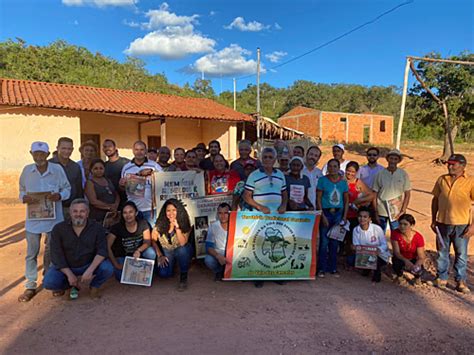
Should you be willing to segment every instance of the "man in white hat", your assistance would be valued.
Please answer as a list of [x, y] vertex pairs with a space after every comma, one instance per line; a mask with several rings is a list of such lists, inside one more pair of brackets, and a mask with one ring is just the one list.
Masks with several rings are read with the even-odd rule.
[[71, 187], [67, 178], [62, 168], [56, 164], [51, 164], [46, 160], [50, 153], [48, 143], [38, 141], [32, 143], [30, 153], [35, 163], [25, 166], [21, 174], [19, 183], [20, 199], [23, 203], [27, 204], [27, 214], [25, 226], [27, 244], [26, 267], [25, 276], [26, 280], [24, 293], [17, 298], [21, 302], [27, 302], [31, 300], [36, 293], [37, 281], [37, 257], [39, 253], [42, 233], [46, 234], [44, 257], [44, 273], [48, 269], [50, 262], [49, 240], [52, 229], [59, 222], [63, 221], [63, 213], [60, 201], [68, 199], [70, 195]]
[[409, 177], [405, 170], [398, 167], [398, 165], [402, 160], [402, 155], [399, 150], [393, 149], [386, 154], [386, 159], [388, 163], [387, 168], [379, 171], [375, 177], [372, 188], [376, 195], [376, 223], [380, 225], [385, 232], [388, 223], [392, 231], [398, 228], [398, 217], [405, 213], [409, 203], [411, 194], [411, 185]]
[[[344, 159], [345, 148], [344, 145], [339, 143], [340, 144], [335, 144], [332, 148], [333, 158], [338, 160], [340, 164], [340, 170], [339, 175], [344, 176], [345, 174], [345, 170], [347, 165], [350, 161]], [[324, 177], [327, 173], [327, 162], [323, 167], [322, 172], [322, 173]]]

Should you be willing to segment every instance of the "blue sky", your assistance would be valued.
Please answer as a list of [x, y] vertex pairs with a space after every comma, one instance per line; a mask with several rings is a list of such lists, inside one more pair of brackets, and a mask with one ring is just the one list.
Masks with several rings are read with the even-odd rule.
[[[464, 50], [474, 51], [473, 0], [417, 0], [387, 15], [377, 22], [301, 59], [273, 70], [271, 68], [324, 43], [394, 7], [406, 0], [323, 0], [317, 1], [295, 0], [255, 0], [251, 1], [199, 0], [190, 1], [104, 0], [1, 0], [0, 11], [0, 40], [19, 37], [34, 45], [46, 45], [59, 38], [122, 61], [129, 55], [138, 56], [146, 62], [147, 68], [152, 73], [164, 73], [172, 83], [183, 85], [187, 82], [192, 83], [204, 73], [204, 78], [211, 79], [217, 94], [222, 90], [232, 90], [232, 77], [239, 78], [255, 72], [256, 48], [261, 47], [264, 72], [261, 80], [277, 87], [287, 87], [297, 80], [302, 79], [325, 83], [351, 83], [365, 85], [402, 85], [405, 55], [422, 55], [436, 50], [444, 56], [454, 55]], [[255, 76], [237, 80], [238, 91], [244, 88], [250, 83], [255, 83]]]

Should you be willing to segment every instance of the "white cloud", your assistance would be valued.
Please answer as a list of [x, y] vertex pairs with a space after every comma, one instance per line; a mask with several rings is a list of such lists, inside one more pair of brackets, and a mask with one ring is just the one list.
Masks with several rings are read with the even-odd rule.
[[125, 19], [122, 21], [122, 25], [123, 24], [130, 27], [135, 28], [137, 28], [141, 26], [140, 23], [133, 21], [129, 21]]
[[274, 28], [277, 30], [282, 30], [282, 29], [281, 25], [275, 22], [274, 24]]
[[164, 59], [170, 60], [175, 59], [180, 59], [191, 54], [205, 53], [213, 51], [216, 41], [195, 31], [194, 26], [197, 22], [198, 15], [186, 16], [180, 16], [169, 11], [169, 5], [163, 2], [158, 10], [150, 10], [145, 14], [149, 19], [149, 21], [140, 25], [144, 29], [154, 30], [142, 37], [138, 38], [131, 42], [125, 53], [131, 55], [157, 55]]
[[240, 31], [247, 32], [257, 32], [270, 28], [270, 26], [268, 25], [263, 25], [262, 23], [255, 21], [248, 22], [246, 23], [244, 18], [242, 17], [236, 17], [232, 22], [232, 23], [227, 26], [224, 26], [225, 29], [234, 29], [234, 28]]
[[278, 63], [282, 58], [288, 54], [287, 52], [281, 51], [275, 51], [273, 52], [265, 55], [265, 59], [266, 57], [270, 62], [274, 63]]
[[214, 16], [218, 13], [215, 11], [210, 11], [209, 14], [209, 16]]
[[186, 16], [180, 16], [168, 11], [170, 6], [166, 3], [162, 3], [159, 10], [150, 10], [144, 15], [149, 18], [148, 22], [142, 24], [143, 28], [151, 30], [159, 29], [164, 28], [168, 26], [185, 26], [190, 25], [197, 22], [198, 15]]
[[135, 39], [125, 51], [126, 54], [135, 55], [157, 55], [164, 59], [170, 60], [175, 59], [180, 59], [191, 54], [203, 53], [212, 51], [216, 43], [213, 39], [208, 38], [194, 32], [192, 24], [184, 27], [175, 26], [173, 27], [168, 27], [163, 30], [159, 30], [148, 33], [142, 38]]
[[139, 0], [62, 0], [62, 3], [67, 6], [95, 6], [99, 7], [116, 6], [133, 6], [137, 4]]
[[[230, 46], [216, 52], [208, 54], [200, 58], [191, 66], [185, 69], [186, 72], [197, 73], [201, 73], [203, 72], [210, 77], [229, 76], [235, 76], [256, 73], [257, 65], [256, 60], [248, 59], [248, 57], [252, 53], [236, 44], [231, 44]], [[263, 73], [265, 70], [263, 66], [260, 67]]]

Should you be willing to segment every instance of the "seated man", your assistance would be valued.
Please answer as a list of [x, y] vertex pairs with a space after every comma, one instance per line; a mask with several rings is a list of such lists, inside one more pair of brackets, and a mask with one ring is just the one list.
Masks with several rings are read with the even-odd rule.
[[212, 222], [209, 228], [206, 242], [207, 254], [204, 261], [207, 267], [213, 271], [215, 275], [215, 281], [222, 280], [224, 269], [226, 263], [225, 252], [228, 232], [229, 213], [231, 209], [229, 204], [225, 203], [222, 203], [218, 206], [217, 213], [218, 221]]
[[51, 249], [51, 257], [53, 265], [46, 273], [43, 283], [45, 289], [52, 290], [55, 297], [64, 295], [66, 289], [72, 288], [71, 298], [75, 298], [74, 294], [84, 285], [89, 286], [91, 298], [100, 298], [99, 291], [100, 286], [113, 276], [114, 269], [111, 263], [107, 260], [107, 247], [105, 235], [105, 231], [101, 225], [92, 220], [88, 219], [89, 209], [87, 201], [83, 199], [77, 199], [71, 202], [70, 211], [71, 220], [57, 223], [52, 230]]

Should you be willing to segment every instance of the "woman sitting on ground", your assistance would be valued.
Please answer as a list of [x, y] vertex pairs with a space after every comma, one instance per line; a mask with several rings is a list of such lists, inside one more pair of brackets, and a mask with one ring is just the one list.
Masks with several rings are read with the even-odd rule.
[[207, 190], [209, 195], [222, 194], [232, 193], [236, 185], [240, 180], [240, 176], [236, 171], [227, 169], [228, 164], [223, 155], [222, 156], [219, 152], [214, 158], [213, 162], [215, 169], [207, 172]]
[[192, 249], [189, 243], [189, 237], [191, 230], [190, 218], [183, 204], [178, 199], [168, 199], [161, 209], [154, 228], [152, 232], [152, 245], [158, 256], [158, 263], [159, 275], [164, 278], [168, 278], [172, 276], [176, 258], [178, 263], [180, 271], [180, 276], [178, 290], [183, 292], [187, 287], [188, 271], [190, 262]]
[[120, 197], [111, 180], [108, 179], [104, 176], [105, 172], [105, 163], [100, 159], [95, 159], [90, 163], [92, 177], [86, 182], [85, 193], [90, 204], [90, 213], [89, 218], [93, 219], [102, 224], [107, 212], [117, 212], [120, 201]]
[[146, 220], [137, 218], [138, 210], [134, 202], [128, 200], [124, 205], [121, 214], [122, 220], [113, 226], [107, 236], [108, 253], [110, 260], [114, 267], [115, 278], [120, 282], [124, 262], [126, 256], [137, 258], [143, 258], [153, 260], [157, 257], [154, 250], [151, 246], [151, 228]]
[[[371, 213], [369, 208], [365, 207], [361, 207], [358, 211], [358, 219], [359, 225], [354, 228], [353, 233], [353, 238], [352, 242], [354, 250], [355, 250], [357, 246], [372, 246], [377, 247], [378, 251], [377, 262], [377, 267], [372, 276], [372, 282], [377, 283], [381, 281], [381, 268], [386, 265], [389, 260], [390, 255], [384, 233], [381, 227], [371, 222]], [[355, 260], [355, 256], [349, 257], [347, 258], [353, 266]], [[363, 270], [363, 275], [368, 276], [371, 270]]]
[[424, 266], [424, 262], [426, 258], [424, 248], [425, 243], [422, 235], [413, 229], [416, 222], [413, 216], [409, 214], [403, 214], [398, 218], [399, 228], [391, 233], [391, 237], [392, 249], [394, 254], [392, 259], [393, 269], [398, 278], [398, 282], [402, 284], [407, 283], [403, 276], [404, 269], [414, 275], [415, 284], [421, 284], [421, 276]]

